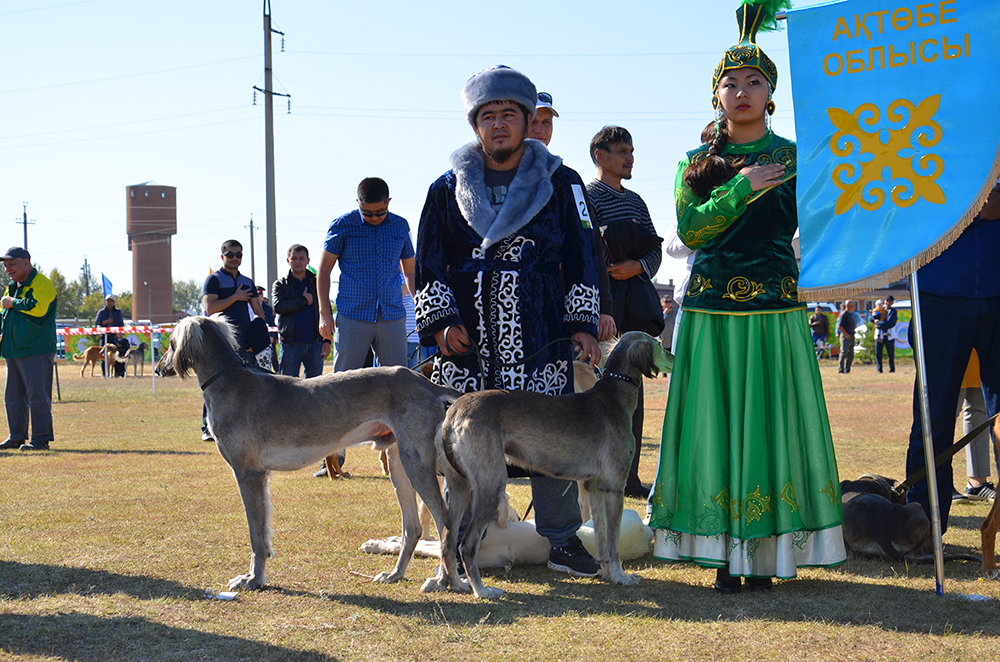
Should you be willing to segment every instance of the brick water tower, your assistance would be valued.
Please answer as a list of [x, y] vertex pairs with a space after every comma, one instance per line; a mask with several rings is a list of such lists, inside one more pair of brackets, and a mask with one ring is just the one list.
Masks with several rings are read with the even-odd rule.
[[132, 319], [137, 322], [148, 319], [154, 324], [173, 323], [171, 248], [171, 236], [176, 234], [176, 187], [166, 186], [151, 181], [126, 187], [127, 227], [129, 249], [132, 253]]

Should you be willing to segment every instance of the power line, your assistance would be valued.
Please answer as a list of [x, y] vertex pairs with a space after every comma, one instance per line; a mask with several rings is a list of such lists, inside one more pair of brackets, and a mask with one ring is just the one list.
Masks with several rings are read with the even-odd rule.
[[63, 87], [91, 84], [153, 75], [229, 63], [250, 59], [256, 59], [260, 57], [259, 55], [252, 55], [220, 61], [198, 64], [146, 72], [82, 81], [61, 83], [41, 86], [8, 90], [0, 90], [0, 94], [18, 93]]

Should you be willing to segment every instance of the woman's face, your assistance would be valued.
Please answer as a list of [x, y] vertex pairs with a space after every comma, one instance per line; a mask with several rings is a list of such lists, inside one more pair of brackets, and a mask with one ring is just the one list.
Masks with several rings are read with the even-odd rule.
[[736, 125], [750, 125], [764, 122], [769, 93], [767, 81], [761, 71], [751, 66], [726, 72], [720, 82], [717, 91], [723, 113], [729, 122]]

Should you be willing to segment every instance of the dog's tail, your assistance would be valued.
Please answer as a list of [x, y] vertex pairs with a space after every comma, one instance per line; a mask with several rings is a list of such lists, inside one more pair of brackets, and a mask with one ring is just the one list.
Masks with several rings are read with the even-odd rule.
[[72, 357], [75, 360], [80, 360], [84, 358], [84, 355], [82, 354], [73, 354]]

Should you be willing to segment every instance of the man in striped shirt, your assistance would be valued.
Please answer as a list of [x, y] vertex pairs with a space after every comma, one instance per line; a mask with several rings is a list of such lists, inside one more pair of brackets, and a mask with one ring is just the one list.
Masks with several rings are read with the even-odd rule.
[[[656, 237], [656, 231], [645, 203], [638, 194], [622, 186], [622, 180], [631, 179], [634, 159], [632, 137], [625, 128], [606, 125], [592, 140], [590, 148], [591, 157], [598, 170], [598, 177], [586, 187], [596, 212], [597, 223], [603, 234], [610, 225], [621, 223], [634, 223], [651, 236]], [[656, 248], [637, 258], [623, 258], [609, 255], [608, 275], [614, 281], [638, 280], [632, 286], [639, 286], [639, 280], [647, 281], [640, 286], [652, 287], [649, 283], [658, 270], [662, 259], [662, 250], [658, 244]], [[637, 472], [641, 447], [643, 416], [642, 389], [633, 419], [633, 432], [636, 442], [636, 450], [625, 491], [626, 496], [646, 499], [649, 491], [639, 480]], [[641, 325], [644, 320], [630, 319], [629, 314], [634, 312], [615, 302], [617, 330], [621, 334], [634, 330], [653, 331]], [[662, 323], [653, 335], [658, 335], [663, 328]], [[612, 295], [622, 289], [612, 287]], [[618, 310], [625, 310], [620, 316]]]

